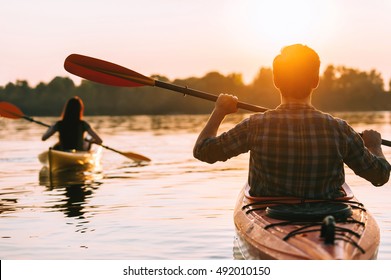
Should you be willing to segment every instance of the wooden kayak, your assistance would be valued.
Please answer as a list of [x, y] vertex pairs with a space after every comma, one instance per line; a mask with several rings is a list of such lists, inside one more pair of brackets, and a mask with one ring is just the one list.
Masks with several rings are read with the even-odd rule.
[[101, 158], [102, 152], [102, 147], [98, 146], [96, 149], [89, 151], [78, 151], [74, 150], [70, 151], [63, 151], [51, 149], [45, 151], [38, 155], [38, 158], [41, 163], [49, 168], [52, 172], [61, 170], [72, 169], [86, 169], [84, 170], [97, 169], [100, 165]]
[[245, 186], [239, 195], [234, 214], [234, 219], [237, 235], [236, 244], [244, 259], [291, 260], [335, 260], [376, 259], [380, 240], [380, 230], [374, 218], [354, 196], [348, 185], [344, 184], [345, 196], [336, 200], [302, 200], [290, 197], [252, 197], [248, 194], [249, 186]]

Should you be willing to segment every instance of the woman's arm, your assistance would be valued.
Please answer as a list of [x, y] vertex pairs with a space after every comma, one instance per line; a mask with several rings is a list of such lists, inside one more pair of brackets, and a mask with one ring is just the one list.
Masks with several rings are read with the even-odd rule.
[[57, 127], [58, 126], [54, 125], [50, 127], [49, 127], [45, 133], [43, 135], [41, 139], [43, 140], [41, 141], [44, 141], [48, 139], [50, 137], [56, 132], [57, 132]]
[[87, 130], [88, 134], [92, 137], [92, 142], [99, 144], [102, 144], [103, 141], [94, 130], [90, 127]]

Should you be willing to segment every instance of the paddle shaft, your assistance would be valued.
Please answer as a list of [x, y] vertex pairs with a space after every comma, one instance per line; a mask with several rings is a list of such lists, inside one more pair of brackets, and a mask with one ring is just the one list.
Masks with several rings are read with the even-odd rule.
[[46, 124], [36, 120], [31, 117], [25, 115], [21, 116], [21, 117], [31, 122], [33, 122], [46, 127], [50, 127], [50, 125]]
[[106, 149], [111, 150], [112, 151], [126, 156], [125, 153], [117, 150], [108, 146], [101, 144], [97, 144], [99, 145]]
[[382, 143], [381, 141], [382, 145], [383, 145], [391, 147], [391, 141], [382, 139]]
[[[156, 79], [154, 85], [158, 87], [182, 93], [186, 95], [189, 95], [204, 99], [211, 101], [216, 102], [218, 96], [201, 91], [192, 89], [190, 88], [177, 85], [170, 83], [163, 82]], [[258, 112], [264, 112], [268, 110], [267, 108], [262, 107], [243, 102], [238, 102], [237, 107], [241, 109], [244, 109], [249, 111]]]

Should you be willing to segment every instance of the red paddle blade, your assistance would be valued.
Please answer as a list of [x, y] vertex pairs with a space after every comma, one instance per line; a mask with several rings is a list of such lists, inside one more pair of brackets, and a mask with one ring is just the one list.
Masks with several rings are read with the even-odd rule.
[[12, 104], [7, 102], [0, 102], [0, 116], [3, 117], [14, 119], [17, 119], [22, 118], [24, 114], [23, 113], [19, 108]]
[[112, 86], [131, 87], [136, 87], [148, 85], [153, 87], [156, 82], [152, 79], [126, 68], [116, 64], [102, 60], [78, 54], [70, 54], [65, 60], [64, 67], [68, 72], [88, 80]]

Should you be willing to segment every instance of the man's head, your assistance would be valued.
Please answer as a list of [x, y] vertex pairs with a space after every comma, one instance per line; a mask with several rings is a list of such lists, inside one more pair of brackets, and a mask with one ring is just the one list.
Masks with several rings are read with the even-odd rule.
[[311, 93], [318, 85], [319, 81], [319, 76], [320, 60], [318, 54], [310, 48], [301, 44], [296, 44], [294, 45], [287, 46], [282, 49], [280, 54], [273, 60], [273, 73], [274, 83], [284, 97], [288, 97], [298, 99], [307, 98]]

